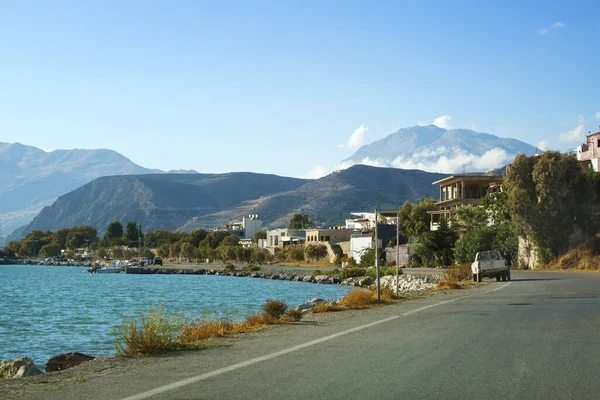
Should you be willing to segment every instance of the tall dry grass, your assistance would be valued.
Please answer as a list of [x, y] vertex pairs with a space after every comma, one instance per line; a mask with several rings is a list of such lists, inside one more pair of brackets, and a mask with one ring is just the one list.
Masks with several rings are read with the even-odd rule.
[[600, 237], [596, 236], [587, 239], [586, 241], [579, 246], [569, 251], [555, 259], [541, 268], [551, 269], [572, 270], [597, 271], [600, 271]]
[[182, 314], [176, 313], [169, 314], [165, 312], [164, 304], [146, 311], [140, 311], [138, 318], [130, 317], [125, 317], [121, 325], [116, 330], [115, 346], [117, 351], [117, 355], [126, 357], [152, 354], [162, 352], [182, 350], [188, 348], [193, 348], [199, 343], [212, 338], [251, 332], [273, 324], [299, 321], [302, 317], [302, 313], [294, 310], [288, 310], [284, 302], [276, 300], [269, 300], [263, 307], [263, 312], [249, 316], [243, 321], [237, 322], [227, 318], [213, 318], [206, 314], [198, 318], [185, 318]]
[[453, 268], [448, 268], [444, 273], [440, 282], [436, 284], [435, 289], [439, 290], [454, 289], [460, 289], [471, 282], [472, 275], [471, 272], [471, 264], [465, 263], [457, 266]]

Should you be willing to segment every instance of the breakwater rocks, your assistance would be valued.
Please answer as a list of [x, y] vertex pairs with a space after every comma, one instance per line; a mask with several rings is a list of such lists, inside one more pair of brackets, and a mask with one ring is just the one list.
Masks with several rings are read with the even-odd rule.
[[[321, 274], [317, 275], [308, 273], [304, 274], [300, 274], [280, 272], [259, 272], [237, 271], [206, 269], [158, 269], [156, 274], [174, 274], [197, 275], [208, 275], [238, 277], [260, 278], [264, 279], [293, 281], [320, 284], [338, 284], [357, 287], [369, 287], [375, 283], [375, 279], [370, 276], [353, 277], [344, 279], [339, 275], [335, 274], [331, 275], [327, 275]], [[403, 274], [399, 276], [398, 285], [400, 291], [418, 291], [431, 289], [440, 280], [436, 277], [422, 277]], [[382, 286], [386, 286], [394, 290], [396, 286], [396, 280], [395, 276], [381, 276], [380, 281]]]
[[[3, 360], [0, 366], [0, 379], [14, 379], [29, 376], [41, 375], [45, 373], [37, 367], [31, 358], [25, 357], [21, 357], [13, 360]], [[73, 351], [72, 353], [60, 354], [49, 359], [45, 366], [47, 372], [52, 372], [64, 370], [95, 359], [95, 357]]]

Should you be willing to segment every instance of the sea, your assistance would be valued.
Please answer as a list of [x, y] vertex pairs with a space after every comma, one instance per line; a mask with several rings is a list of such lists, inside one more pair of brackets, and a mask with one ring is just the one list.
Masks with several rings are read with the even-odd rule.
[[119, 326], [125, 317], [135, 316], [146, 310], [164, 304], [166, 312], [181, 312], [191, 317], [205, 315], [242, 321], [246, 316], [258, 312], [267, 299], [283, 300], [290, 306], [296, 306], [315, 297], [319, 297], [330, 300], [345, 295], [351, 288], [338, 285], [326, 285], [255, 278], [206, 275], [182, 275], [90, 274], [84, 267], [0, 265], [0, 360], [26, 356], [32, 358], [37, 366], [43, 366], [51, 356], [75, 351], [98, 357], [115, 355], [115, 327]]

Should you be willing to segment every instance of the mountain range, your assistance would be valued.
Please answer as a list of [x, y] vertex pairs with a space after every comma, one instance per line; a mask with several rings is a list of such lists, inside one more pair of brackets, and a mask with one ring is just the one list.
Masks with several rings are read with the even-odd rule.
[[147, 229], [161, 228], [190, 230], [200, 227], [216, 227], [247, 214], [259, 213], [268, 226], [285, 226], [293, 212], [305, 212], [313, 219], [329, 224], [339, 221], [339, 213], [370, 210], [378, 201], [384, 206], [396, 207], [407, 199], [412, 201], [437, 194], [431, 182], [444, 176], [430, 172], [445, 173], [483, 171], [499, 168], [509, 163], [517, 153], [533, 154], [540, 151], [535, 147], [515, 139], [509, 139], [465, 129], [448, 130], [432, 125], [399, 129], [385, 138], [364, 146], [343, 162], [343, 167], [358, 164], [393, 168], [377, 168], [357, 167], [335, 172], [315, 181], [253, 173], [199, 174], [195, 171], [174, 171], [170, 173], [142, 167], [113, 150], [57, 150], [50, 152], [17, 143], [0, 143], [0, 236], [6, 236], [21, 226], [12, 237], [17, 237], [32, 229], [53, 229], [83, 224], [92, 224], [101, 232], [111, 220], [136, 220]]
[[522, 153], [532, 155], [542, 151], [535, 147], [519, 140], [508, 138], [501, 138], [491, 134], [481, 133], [466, 129], [457, 129], [447, 130], [434, 125], [404, 127], [382, 139], [361, 147], [351, 156], [342, 163], [347, 165], [358, 163], [409, 169], [417, 169], [433, 172], [451, 173], [462, 172], [483, 171], [504, 166], [512, 161], [517, 154]]
[[308, 180], [253, 173], [204, 174], [184, 175], [168, 174], [106, 177], [97, 179], [61, 197], [51, 206], [44, 208], [30, 224], [16, 231], [11, 238], [18, 238], [35, 229], [56, 231], [61, 228], [86, 224], [96, 227], [99, 232], [103, 232], [110, 221], [118, 220], [124, 222], [136, 220], [146, 230], [161, 229], [190, 231], [197, 228], [212, 228], [220, 226], [249, 214], [258, 214], [266, 227], [286, 227], [292, 215], [297, 212], [307, 213], [311, 219], [327, 225], [337, 223], [341, 217], [348, 218], [351, 212], [370, 211], [379, 202], [382, 208], [400, 207], [405, 200], [416, 201], [425, 196], [435, 196], [439, 190], [431, 184], [445, 175], [425, 172], [357, 165], [316, 180]]
[[[50, 205], [60, 196], [101, 176], [155, 173], [163, 171], [141, 167], [122, 155], [112, 150], [86, 150], [82, 149], [46, 151], [38, 148], [17, 143], [0, 143], [0, 202], [0, 236], [7, 235], [17, 228], [27, 224], [35, 217], [44, 206]], [[185, 174], [196, 171], [180, 171]]]

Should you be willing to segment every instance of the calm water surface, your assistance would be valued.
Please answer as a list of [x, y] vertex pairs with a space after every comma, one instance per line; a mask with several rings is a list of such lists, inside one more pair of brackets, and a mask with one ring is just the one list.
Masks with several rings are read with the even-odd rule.
[[191, 316], [208, 312], [239, 319], [258, 311], [267, 299], [278, 299], [286, 301], [288, 305], [295, 306], [315, 297], [330, 299], [339, 297], [350, 291], [348, 287], [336, 285], [318, 285], [307, 283], [260, 279], [196, 275], [88, 274], [86, 268], [74, 267], [16, 266], [0, 266], [0, 360], [28, 356], [41, 366], [53, 355], [68, 352], [77, 351], [96, 356], [114, 355], [113, 327], [121, 323], [123, 316], [132, 315], [164, 302], [166, 310], [181, 311]]

